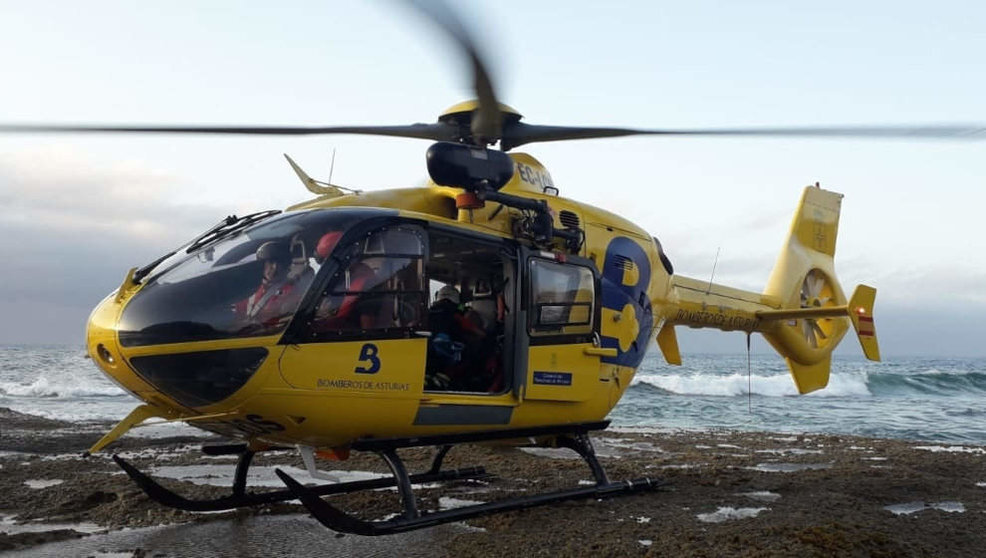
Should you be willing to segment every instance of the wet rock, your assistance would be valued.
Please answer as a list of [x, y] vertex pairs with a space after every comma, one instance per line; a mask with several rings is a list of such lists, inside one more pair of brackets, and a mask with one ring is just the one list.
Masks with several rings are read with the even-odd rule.
[[[884, 556], [979, 556], [986, 545], [986, 491], [975, 482], [986, 481], [986, 455], [975, 452], [933, 452], [916, 449], [916, 442], [813, 435], [809, 438], [753, 432], [670, 432], [599, 434], [613, 438], [602, 461], [612, 480], [657, 475], [672, 483], [661, 490], [608, 500], [570, 502], [469, 520], [471, 528], [449, 536], [429, 556], [708, 556], [818, 556], [841, 555]], [[304, 513], [297, 505], [284, 503], [220, 514], [189, 514], [152, 503], [104, 454], [82, 459], [66, 451], [84, 442], [70, 427], [14, 417], [23, 426], [20, 446], [37, 455], [0, 455], [0, 514], [17, 515], [19, 520], [87, 521], [111, 528], [187, 524], [191, 527], [221, 520], [243, 521], [255, 514], [276, 515]], [[504, 447], [460, 446], [448, 454], [447, 468], [484, 465], [492, 476], [481, 481], [459, 481], [416, 491], [423, 509], [437, 509], [444, 498], [490, 501], [579, 486], [592, 476], [581, 460], [529, 453]], [[131, 461], [146, 472], [156, 466], [207, 466], [231, 473], [235, 460], [204, 458], [198, 449], [204, 438], [157, 440], [127, 438], [113, 451], [134, 451]], [[330, 497], [331, 503], [362, 518], [379, 519], [401, 510], [396, 491], [382, 490]], [[75, 531], [61, 530], [0, 536], [0, 551], [82, 536]], [[914, 501], [963, 503], [966, 513], [925, 512], [899, 517], [883, 509], [889, 504]], [[347, 462], [324, 462], [327, 469], [387, 473], [387, 467], [376, 455], [355, 453]], [[164, 478], [161, 483], [190, 498], [213, 498], [226, 494], [229, 489]], [[723, 508], [746, 509], [752, 505], [771, 508], [753, 517], [731, 517], [719, 523], [702, 523], [696, 516]], [[304, 466], [294, 452], [257, 455], [258, 466]], [[410, 471], [429, 468], [431, 449], [400, 450]], [[25, 480], [60, 478], [65, 482], [40, 491], [24, 486]], [[791, 472], [773, 472], [754, 469], [764, 463], [791, 468]], [[767, 504], [752, 503], [749, 494], [779, 495]], [[136, 544], [127, 551], [153, 556], [157, 550]], [[872, 456], [887, 458], [879, 463], [893, 468], [873, 468]], [[743, 448], [742, 452], [723, 450], [722, 444]], [[811, 467], [825, 462], [825, 470]], [[327, 530], [324, 540], [335, 540]]]
[[75, 539], [87, 536], [87, 534], [78, 532], [70, 529], [58, 529], [49, 531], [37, 532], [17, 533], [11, 535], [0, 533], [0, 551], [13, 550], [35, 546], [51, 542]]

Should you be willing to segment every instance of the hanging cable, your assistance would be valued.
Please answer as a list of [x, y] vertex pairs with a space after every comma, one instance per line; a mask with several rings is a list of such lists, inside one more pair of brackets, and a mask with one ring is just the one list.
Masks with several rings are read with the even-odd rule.
[[746, 339], [748, 374], [748, 411], [752, 416], [752, 380], [751, 357], [751, 332], [747, 332]]

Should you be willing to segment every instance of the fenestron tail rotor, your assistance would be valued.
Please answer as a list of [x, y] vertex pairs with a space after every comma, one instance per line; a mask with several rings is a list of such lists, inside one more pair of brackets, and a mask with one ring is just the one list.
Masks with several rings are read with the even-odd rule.
[[[812, 269], [805, 277], [802, 284], [800, 294], [800, 305], [802, 309], [815, 308], [823, 308], [833, 306], [833, 290], [824, 274], [819, 269]], [[821, 319], [827, 327], [829, 318], [822, 318], [806, 317], [799, 320], [801, 329], [807, 343], [816, 349], [827, 344], [831, 331], [826, 331], [824, 326], [820, 324]]]

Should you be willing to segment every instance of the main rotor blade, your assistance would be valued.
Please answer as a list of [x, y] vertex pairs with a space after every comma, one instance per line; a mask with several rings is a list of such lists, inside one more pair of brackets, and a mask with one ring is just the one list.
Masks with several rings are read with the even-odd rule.
[[108, 133], [171, 133], [194, 134], [272, 135], [356, 134], [427, 139], [438, 141], [454, 141], [457, 136], [455, 127], [442, 123], [427, 124], [419, 123], [410, 125], [388, 126], [338, 126], [334, 127], [268, 126], [218, 126], [196, 125], [180, 126], [160, 125], [46, 124], [0, 124], [0, 132], [19, 132], [26, 133], [49, 132]]
[[493, 143], [501, 137], [503, 121], [492, 80], [476, 47], [476, 42], [452, 9], [445, 2], [438, 0], [409, 0], [410, 4], [449, 34], [465, 52], [471, 62], [473, 71], [473, 86], [478, 104], [471, 121], [471, 131], [474, 139], [479, 144]]
[[623, 128], [573, 127], [533, 125], [517, 122], [509, 125], [504, 131], [500, 148], [508, 150], [528, 143], [643, 135], [684, 136], [733, 136], [756, 137], [821, 137], [844, 138], [924, 139], [968, 140], [973, 141], [986, 139], [986, 124], [905, 126], [865, 126], [741, 128], [703, 129], [660, 129], [654, 130]]

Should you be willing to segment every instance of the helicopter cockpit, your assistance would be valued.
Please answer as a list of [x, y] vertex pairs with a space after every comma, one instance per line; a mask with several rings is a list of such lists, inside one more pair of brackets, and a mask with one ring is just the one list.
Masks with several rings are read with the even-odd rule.
[[[142, 288], [125, 307], [118, 325], [120, 343], [125, 347], [274, 335], [284, 331], [313, 285], [324, 283], [324, 279], [315, 280], [328, 261], [337, 262], [351, 258], [357, 250], [364, 254], [360, 261], [380, 276], [388, 274], [395, 261], [385, 257], [385, 242], [394, 242], [381, 233], [340, 245], [357, 223], [364, 224], [387, 219], [392, 212], [368, 209], [334, 209], [294, 212], [273, 216], [231, 235], [192, 249], [147, 278]], [[378, 279], [363, 286], [367, 289], [380, 287], [385, 281]], [[345, 288], [349, 286], [349, 273], [347, 269]]]

